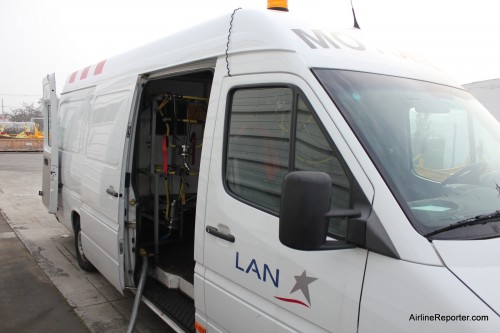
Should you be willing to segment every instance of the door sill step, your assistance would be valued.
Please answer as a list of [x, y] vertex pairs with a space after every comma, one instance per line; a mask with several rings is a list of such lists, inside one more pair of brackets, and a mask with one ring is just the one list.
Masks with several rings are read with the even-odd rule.
[[165, 322], [178, 332], [195, 332], [194, 326], [195, 318], [195, 308], [193, 299], [187, 296], [178, 289], [171, 289], [167, 288], [162, 284], [150, 277], [146, 281], [143, 298], [144, 303], [160, 316]]

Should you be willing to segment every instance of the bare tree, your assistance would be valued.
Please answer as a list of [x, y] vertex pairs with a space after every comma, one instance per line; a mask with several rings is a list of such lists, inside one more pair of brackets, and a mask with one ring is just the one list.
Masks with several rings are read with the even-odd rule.
[[36, 108], [33, 103], [29, 104], [23, 103], [21, 107], [13, 110], [8, 114], [6, 116], [9, 121], [16, 122], [29, 122], [33, 118], [43, 118], [42, 112], [40, 109], [40, 101], [39, 104]]

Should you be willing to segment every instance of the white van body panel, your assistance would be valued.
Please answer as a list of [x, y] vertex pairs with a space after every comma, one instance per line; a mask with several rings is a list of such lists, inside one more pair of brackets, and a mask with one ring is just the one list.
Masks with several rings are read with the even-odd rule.
[[[78, 213], [80, 220], [82, 245], [86, 256], [116, 288], [120, 290], [124, 288], [123, 268], [123, 248], [120, 252], [120, 244], [123, 240], [123, 226], [123, 201], [124, 183], [122, 185], [123, 159], [128, 150], [123, 149], [128, 125], [132, 100], [136, 82], [135, 78], [119, 78], [110, 82], [62, 94], [59, 113], [60, 133], [62, 137], [61, 158], [62, 203], [57, 217], [72, 231], [73, 213]], [[112, 191], [116, 193], [116, 197], [111, 195]]]
[[123, 249], [124, 199], [123, 166], [128, 153], [128, 149], [123, 149], [127, 132], [128, 124], [136, 82], [135, 78], [124, 79], [97, 86], [92, 104], [92, 109], [89, 115], [89, 123], [86, 153], [86, 167], [82, 176], [82, 200], [83, 204], [81, 214], [82, 241], [86, 255], [89, 259], [115, 287], [120, 290], [124, 288]]
[[434, 241], [433, 243], [436, 249], [443, 261], [445, 266], [487, 304], [493, 309], [500, 309], [500, 289], [498, 285], [498, 277], [500, 273], [500, 258], [498, 254], [498, 249], [500, 246], [500, 239], [496, 239], [489, 239], [472, 241], [468, 240], [456, 241]]
[[59, 122], [61, 141], [60, 152], [61, 166], [60, 170], [61, 176], [60, 181], [62, 185], [61, 193], [61, 206], [57, 214], [60, 220], [69, 230], [73, 230], [72, 217], [73, 211], [80, 215], [81, 211], [82, 176], [85, 172], [86, 130], [90, 109], [90, 105], [94, 95], [95, 87], [91, 87], [71, 93], [71, 96], [62, 96], [60, 105], [59, 116]]
[[[282, 245], [278, 238], [278, 218], [248, 205], [228, 194], [220, 177], [224, 152], [224, 135], [225, 113], [219, 111], [214, 137], [207, 198], [206, 224], [233, 235], [237, 239], [233, 244], [209, 235], [205, 236], [204, 254], [205, 278], [205, 302], [210, 305], [206, 313], [209, 323], [220, 330], [251, 332], [256, 330], [285, 332], [296, 331], [318, 332], [332, 330], [347, 332], [356, 332], [358, 307], [367, 251], [359, 248], [331, 251], [307, 252], [292, 250]], [[354, 157], [335, 129], [329, 124], [330, 120], [310, 87], [300, 78], [294, 75], [275, 73], [272, 74], [242, 75], [224, 79], [222, 86], [222, 96], [226, 96], [233, 87], [250, 86], [264, 82], [268, 85], [290, 84], [300, 88], [325, 126], [334, 137], [339, 139], [336, 143], [353, 171], [357, 171], [356, 178], [366, 186], [365, 193], [370, 198], [374, 192]], [[291, 292], [299, 278], [313, 277], [314, 283], [310, 285], [310, 302], [299, 292]], [[226, 110], [226, 97], [219, 100], [219, 110]], [[240, 322], [253, 322], [252, 326], [242, 326]], [[293, 298], [303, 304], [289, 303]]]
[[[360, 309], [359, 332], [420, 332], [424, 331], [441, 332], [496, 332], [500, 324], [500, 318], [482, 300], [451, 272], [447, 268], [417, 264], [401, 260], [395, 260], [370, 252], [367, 266]], [[471, 316], [488, 316], [487, 320], [473, 321]], [[434, 316], [438, 319], [426, 319], [422, 316]], [[467, 321], [462, 316], [470, 316]], [[445, 316], [460, 316], [451, 318]]]

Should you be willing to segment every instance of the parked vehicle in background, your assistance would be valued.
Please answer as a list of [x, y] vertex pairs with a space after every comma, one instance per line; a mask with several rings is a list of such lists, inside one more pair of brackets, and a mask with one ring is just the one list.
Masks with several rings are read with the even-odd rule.
[[39, 130], [38, 118], [36, 121], [24, 122], [0, 122], [0, 152], [13, 151], [42, 151], [43, 147], [43, 131]]
[[492, 79], [483, 81], [475, 82], [463, 85], [464, 88], [468, 91], [488, 109], [494, 116], [500, 122], [500, 79]]

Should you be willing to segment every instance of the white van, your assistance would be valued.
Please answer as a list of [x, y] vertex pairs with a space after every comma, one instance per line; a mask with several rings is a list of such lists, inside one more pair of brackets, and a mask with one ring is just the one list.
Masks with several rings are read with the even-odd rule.
[[143, 255], [150, 259], [143, 297], [176, 331], [197, 332], [500, 332], [500, 129], [498, 123], [475, 99], [445, 75], [414, 56], [374, 47], [361, 38], [361, 31], [331, 32], [314, 29], [282, 11], [237, 10], [233, 13], [70, 74], [57, 101], [53, 74], [44, 79], [47, 130], [44, 163], [44, 201], [61, 223], [74, 232], [79, 265], [86, 270], [98, 269], [118, 290], [138, 287]]

